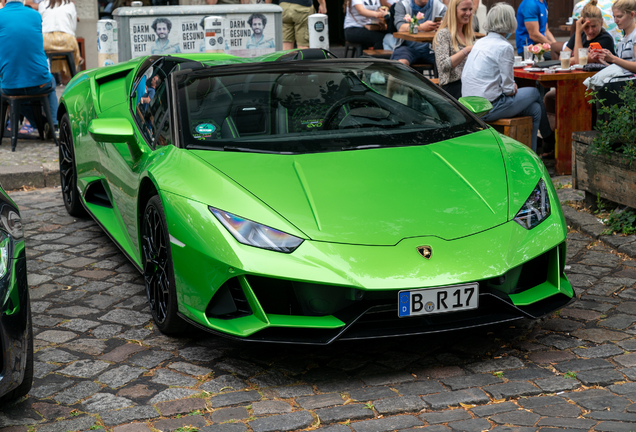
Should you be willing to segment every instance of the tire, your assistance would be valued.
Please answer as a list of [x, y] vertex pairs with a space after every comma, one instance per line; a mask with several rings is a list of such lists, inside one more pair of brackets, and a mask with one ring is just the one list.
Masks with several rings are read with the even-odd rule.
[[20, 385], [13, 390], [2, 397], [0, 397], [0, 402], [4, 402], [16, 399], [27, 395], [32, 387], [34, 372], [34, 359], [33, 336], [32, 322], [30, 305], [28, 305], [28, 315], [27, 352], [27, 356], [24, 376]]
[[183, 332], [188, 328], [188, 324], [177, 315], [178, 309], [174, 272], [167, 225], [161, 201], [158, 195], [154, 195], [148, 200], [143, 214], [141, 226], [142, 239], [141, 243], [143, 264], [143, 274], [147, 296], [153, 319], [158, 329], [165, 334], [178, 334]]
[[68, 213], [72, 216], [77, 217], [87, 217], [88, 215], [81, 202], [81, 198], [77, 189], [77, 175], [71, 126], [68, 114], [64, 114], [60, 122], [59, 139], [59, 161], [61, 186], [64, 204]]

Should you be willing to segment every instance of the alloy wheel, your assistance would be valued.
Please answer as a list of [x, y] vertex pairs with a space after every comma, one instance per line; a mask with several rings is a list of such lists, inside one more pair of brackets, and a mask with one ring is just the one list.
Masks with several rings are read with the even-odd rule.
[[167, 238], [160, 215], [156, 208], [151, 205], [146, 208], [143, 221], [142, 245], [144, 264], [144, 276], [146, 291], [152, 313], [157, 323], [162, 324], [166, 319], [170, 297], [170, 279], [168, 273], [169, 260]]

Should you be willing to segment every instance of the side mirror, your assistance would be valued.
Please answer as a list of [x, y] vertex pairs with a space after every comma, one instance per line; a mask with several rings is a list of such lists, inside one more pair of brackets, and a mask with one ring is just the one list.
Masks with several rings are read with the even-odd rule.
[[130, 121], [124, 118], [114, 118], [110, 119], [96, 119], [92, 120], [89, 126], [89, 132], [94, 141], [98, 142], [119, 143], [127, 143], [132, 157], [136, 159], [141, 155], [141, 150], [134, 135], [133, 127]]
[[468, 97], [461, 97], [458, 101], [472, 113], [478, 117], [482, 117], [492, 110], [493, 106], [487, 99], [481, 97], [475, 96], [470, 96]]

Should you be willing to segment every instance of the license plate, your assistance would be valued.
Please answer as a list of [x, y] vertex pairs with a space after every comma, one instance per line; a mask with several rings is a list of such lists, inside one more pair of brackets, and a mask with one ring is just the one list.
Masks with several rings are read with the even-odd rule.
[[405, 317], [476, 309], [478, 306], [479, 288], [477, 283], [473, 283], [441, 288], [431, 288], [408, 290], [403, 290], [398, 293], [398, 313], [399, 317]]

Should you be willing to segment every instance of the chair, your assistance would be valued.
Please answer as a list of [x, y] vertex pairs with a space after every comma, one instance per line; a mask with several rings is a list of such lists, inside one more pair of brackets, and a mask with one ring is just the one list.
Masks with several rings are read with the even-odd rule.
[[524, 116], [525, 117], [503, 118], [498, 120], [486, 122], [499, 132], [522, 143], [531, 149], [532, 145], [532, 117]]
[[349, 41], [345, 41], [345, 53], [344, 57], [346, 58], [349, 57], [349, 53], [351, 50], [351, 57], [360, 57], [362, 54], [362, 47], [360, 44], [348, 42]]
[[41, 113], [43, 107], [48, 123], [49, 129], [52, 133], [55, 144], [58, 146], [58, 141], [55, 135], [55, 128], [49, 104], [48, 93], [39, 95], [12, 95], [0, 94], [0, 109], [1, 113], [0, 124], [0, 140], [2, 139], [6, 123], [6, 118], [7, 106], [10, 110], [11, 132], [11, 147], [12, 153], [16, 148], [19, 131], [20, 109], [22, 103], [30, 101], [33, 112], [40, 139], [44, 140], [44, 122]]
[[412, 68], [421, 73], [424, 75], [426, 71], [426, 75], [430, 78], [438, 78], [438, 74], [437, 70], [436, 65], [426, 64], [412, 64], [411, 67]]
[[53, 62], [55, 60], [66, 60], [69, 67], [70, 74], [72, 79], [76, 74], [75, 62], [74, 58], [73, 51], [45, 51], [46, 54], [50, 62]]

